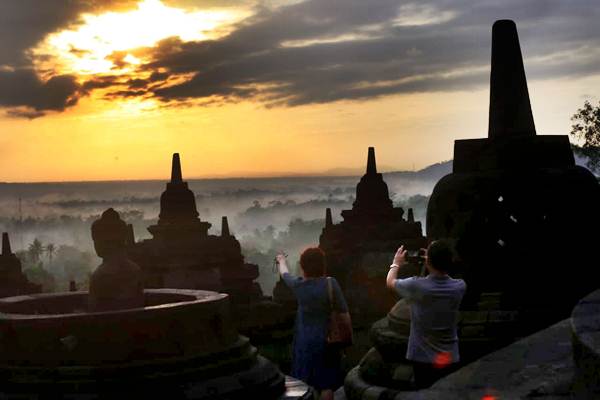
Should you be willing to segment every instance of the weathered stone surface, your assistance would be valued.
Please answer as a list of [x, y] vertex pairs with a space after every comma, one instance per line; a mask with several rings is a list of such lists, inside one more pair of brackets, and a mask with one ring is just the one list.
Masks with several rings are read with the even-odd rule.
[[582, 299], [574, 309], [571, 318], [572, 324], [574, 357], [578, 379], [583, 391], [591, 398], [600, 398], [600, 290], [598, 290]]
[[566, 319], [548, 328], [488, 355], [474, 362], [434, 384], [430, 389], [417, 392], [400, 394], [395, 399], [475, 399], [480, 400], [486, 395], [492, 395], [499, 399], [543, 398], [548, 399], [585, 399], [574, 391], [572, 383], [574, 367], [572, 357], [572, 348], [570, 340], [570, 320]]
[[[387, 394], [411, 390], [413, 384], [412, 379], [412, 365], [405, 358], [410, 330], [410, 306], [405, 300], [401, 300], [392, 309], [387, 317], [374, 323], [371, 329], [370, 336], [371, 342], [374, 346], [361, 361], [355, 371], [347, 376], [345, 382], [346, 398], [357, 400], [362, 398], [354, 395], [362, 392], [363, 386], [368, 385], [380, 386], [388, 389]], [[522, 315], [514, 311], [490, 310], [481, 311], [460, 311], [458, 328], [460, 343], [461, 365], [465, 365], [495, 350], [503, 347], [515, 340], [519, 339], [520, 326], [524, 324], [524, 319], [531, 319], [538, 321], [545, 318], [529, 313]]]
[[303, 382], [291, 377], [286, 376], [285, 385], [285, 392], [280, 396], [278, 400], [311, 400], [316, 397], [313, 390], [309, 387]]
[[[368, 399], [425, 400], [432, 399], [481, 400], [487, 395], [500, 399], [542, 398], [547, 400], [556, 399], [592, 399], [579, 391], [573, 381], [574, 368], [570, 338], [570, 323], [567, 319], [533, 335], [483, 357], [439, 381], [429, 389], [417, 391], [395, 390], [388, 385], [379, 386], [363, 379], [364, 374], [359, 374], [359, 368], [354, 369], [346, 378], [345, 390], [336, 392], [335, 400], [352, 399]], [[377, 397], [368, 397], [368, 393], [377, 393]]]
[[[4, 360], [0, 365], [0, 379], [2, 393], [46, 393], [50, 391], [58, 395], [122, 393], [158, 393], [178, 397], [200, 399], [224, 399], [258, 397], [267, 399], [281, 398], [284, 394], [284, 377], [273, 364], [258, 355], [247, 339], [238, 335], [230, 315], [227, 295], [212, 292], [165, 289], [145, 290], [145, 307], [107, 312], [85, 313], [88, 294], [84, 292], [13, 297], [0, 300], [0, 357]], [[310, 390], [295, 382], [296, 394], [288, 393], [286, 398], [306, 398]]]

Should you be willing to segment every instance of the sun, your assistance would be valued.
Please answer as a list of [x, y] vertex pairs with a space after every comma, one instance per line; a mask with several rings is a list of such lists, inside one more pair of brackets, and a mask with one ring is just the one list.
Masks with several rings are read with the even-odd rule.
[[[177, 37], [183, 41], [198, 41], [220, 37], [227, 33], [227, 26], [244, 17], [246, 12], [238, 10], [211, 10], [189, 11], [165, 5], [159, 0], [143, 0], [138, 4], [136, 9], [125, 12], [108, 12], [101, 14], [82, 14], [81, 19], [82, 23], [72, 29], [55, 32], [47, 36], [32, 52], [32, 58], [39, 74], [43, 77], [60, 74], [72, 74], [79, 76], [102, 74], [111, 74], [116, 75], [130, 73], [143, 61], [132, 50], [153, 46], [161, 40], [172, 37]], [[124, 54], [117, 63], [112, 56], [116, 53]]]

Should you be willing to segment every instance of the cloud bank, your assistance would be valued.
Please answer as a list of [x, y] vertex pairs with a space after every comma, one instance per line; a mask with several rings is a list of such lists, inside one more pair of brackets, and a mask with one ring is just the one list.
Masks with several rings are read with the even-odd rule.
[[[7, 15], [16, 15], [21, 22], [5, 24], [0, 20], [1, 65], [17, 65], [16, 69], [0, 71], [0, 107], [23, 107], [24, 112], [41, 113], [47, 110], [62, 110], [75, 104], [80, 97], [99, 89], [109, 98], [153, 98], [172, 106], [195, 104], [255, 101], [269, 107], [327, 103], [342, 100], [365, 100], [402, 93], [468, 90], [488, 85], [491, 27], [495, 19], [510, 18], [517, 21], [529, 79], [574, 78], [598, 74], [600, 62], [600, 4], [582, 0], [481, 1], [315, 0], [285, 3], [276, 7], [266, 2], [256, 4], [252, 15], [235, 25], [231, 33], [218, 39], [187, 43], [177, 38], [169, 38], [150, 48], [136, 50], [147, 60], [127, 77], [92, 77], [80, 85], [72, 76], [57, 76], [46, 82], [36, 80], [23, 55], [48, 32], [76, 23], [81, 12], [95, 10], [94, 1], [47, 1], [42, 8], [28, 0], [0, 6], [1, 19], [12, 20]], [[190, 7], [203, 7], [203, 1], [173, 1], [169, 3]], [[211, 1], [208, 6], [247, 4], [243, 2]], [[128, 1], [116, 1], [104, 8], [132, 6]], [[22, 32], [27, 33], [14, 43], [9, 40]], [[117, 61], [124, 55], [114, 54], [113, 59]]]

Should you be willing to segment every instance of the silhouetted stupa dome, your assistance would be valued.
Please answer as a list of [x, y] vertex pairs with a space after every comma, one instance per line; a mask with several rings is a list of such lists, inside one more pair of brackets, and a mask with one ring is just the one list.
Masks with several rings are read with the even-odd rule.
[[383, 179], [382, 174], [377, 172], [375, 153], [375, 149], [369, 146], [368, 153], [368, 159], [366, 172], [361, 179], [357, 186], [356, 193], [356, 199], [353, 205], [353, 209], [365, 211], [367, 210], [380, 211], [388, 209], [392, 209], [392, 202], [389, 197], [388, 187]]
[[159, 225], [166, 224], [178, 221], [195, 220], [198, 216], [194, 194], [188, 187], [188, 183], [183, 181], [179, 153], [174, 153], [172, 161], [172, 166], [171, 181], [167, 183], [166, 190], [161, 194], [160, 204]]

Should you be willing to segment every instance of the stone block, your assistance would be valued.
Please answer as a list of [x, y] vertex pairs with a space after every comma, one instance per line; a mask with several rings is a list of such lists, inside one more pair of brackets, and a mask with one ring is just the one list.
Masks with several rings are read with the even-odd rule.
[[488, 311], [461, 311], [459, 318], [459, 325], [482, 325], [486, 323], [488, 319], [489, 313]]

